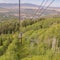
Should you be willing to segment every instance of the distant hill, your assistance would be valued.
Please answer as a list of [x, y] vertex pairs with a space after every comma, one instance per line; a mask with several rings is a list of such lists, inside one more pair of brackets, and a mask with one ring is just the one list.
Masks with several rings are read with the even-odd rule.
[[5, 7], [3, 8], [10, 7], [18, 6], [18, 4], [8, 3], [7, 3], [0, 3], [0, 7]]
[[[5, 7], [3, 8], [8, 7], [16, 7], [14, 6], [18, 7], [18, 4], [14, 3], [16, 4], [10, 3], [0, 3], [0, 7]], [[32, 7], [38, 7], [38, 5], [26, 3], [22, 3], [21, 6], [25, 6]]]
[[[0, 3], [0, 7], [5, 8], [10, 8], [15, 7], [13, 8], [18, 7], [19, 4], [15, 3]], [[38, 9], [39, 5], [27, 3], [21, 3], [21, 7], [31, 7], [29, 8], [33, 7], [37, 7]], [[60, 9], [60, 7], [49, 7], [51, 10], [51, 8], [54, 9]]]
[[21, 6], [25, 6], [34, 7], [38, 7], [39, 5], [27, 3], [22, 3]]
[[[0, 13], [5, 13], [5, 14], [10, 15], [18, 16], [18, 8], [19, 10], [18, 4], [14, 3], [15, 4], [11, 3], [0, 3]], [[34, 15], [34, 11], [38, 9], [39, 5], [32, 4], [28, 3], [22, 3], [21, 6], [21, 15], [22, 19], [26, 18], [31, 18], [32, 16], [33, 13]], [[60, 16], [60, 7], [50, 7], [45, 11], [44, 12], [43, 16], [50, 15], [55, 15], [59, 14]], [[42, 13], [41, 12], [41, 11], [37, 13], [38, 14]], [[36, 18], [38, 16], [33, 17]], [[41, 7], [41, 6], [40, 5], [40, 7]], [[43, 7], [43, 9], [44, 9], [44, 8]], [[7, 12], [8, 13], [6, 13], [6, 12]], [[28, 16], [29, 17], [27, 17], [27, 16]]]

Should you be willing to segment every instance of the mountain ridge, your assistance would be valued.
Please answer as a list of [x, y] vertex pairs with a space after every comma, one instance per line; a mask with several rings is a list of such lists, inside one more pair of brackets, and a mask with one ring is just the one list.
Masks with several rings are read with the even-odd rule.
[[[0, 7], [8, 7], [9, 6], [10, 7], [17, 6], [20, 4], [16, 3], [0, 3]], [[40, 5], [29, 3], [21, 3], [20, 5], [23, 6], [35, 7], [39, 7]], [[54, 8], [60, 8], [60, 7], [51, 7]]]

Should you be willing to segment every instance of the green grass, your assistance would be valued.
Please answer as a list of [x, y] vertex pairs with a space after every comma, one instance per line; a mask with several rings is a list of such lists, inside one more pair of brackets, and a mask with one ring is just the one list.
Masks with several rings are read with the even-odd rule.
[[[46, 19], [35, 21], [37, 22], [30, 21], [30, 23], [28, 22], [26, 21], [24, 24], [24, 22], [23, 20], [23, 26], [22, 26], [21, 30], [23, 33], [23, 37], [22, 35], [23, 39], [22, 40], [23, 42], [21, 46], [20, 39], [18, 39], [18, 29], [19, 25], [18, 22], [13, 20], [14, 21], [9, 21], [8, 27], [9, 27], [8, 30], [9, 28], [9, 32], [12, 30], [14, 33], [5, 33], [3, 32], [6, 31], [4, 28], [2, 29], [3, 31], [2, 30], [3, 34], [1, 35], [0, 36], [0, 44], [2, 40], [2, 45], [0, 47], [0, 60], [60, 60], [60, 56], [59, 58], [60, 54], [60, 18], [44, 18]], [[54, 43], [52, 43], [54, 39], [56, 40], [56, 44], [54, 48], [56, 50], [52, 50], [52, 44]], [[7, 22], [4, 22], [3, 27], [6, 25]], [[26, 26], [24, 26], [25, 23], [27, 22]], [[17, 23], [17, 25], [14, 24]]]

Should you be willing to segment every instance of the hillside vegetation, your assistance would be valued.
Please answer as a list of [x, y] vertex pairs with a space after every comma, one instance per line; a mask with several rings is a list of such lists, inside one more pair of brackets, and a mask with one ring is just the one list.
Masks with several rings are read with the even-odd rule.
[[22, 38], [22, 46], [20, 40], [18, 37], [19, 33], [20, 35], [19, 30], [19, 21], [17, 19], [13, 20], [15, 19], [11, 20], [5, 20], [1, 22], [0, 23], [0, 60], [60, 60], [60, 18], [55, 17], [53, 18], [42, 18], [35, 20], [30, 20], [28, 19], [21, 22], [22, 27], [21, 28], [22, 33], [23, 31]]

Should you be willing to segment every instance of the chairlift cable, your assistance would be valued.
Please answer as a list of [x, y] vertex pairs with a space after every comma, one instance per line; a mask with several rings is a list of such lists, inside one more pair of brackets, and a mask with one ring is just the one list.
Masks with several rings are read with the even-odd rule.
[[48, 0], [46, 0], [46, 1], [43, 6], [42, 6], [40, 10], [37, 11], [37, 13], [40, 12], [40, 13], [44, 10], [44, 6], [48, 3]]
[[48, 6], [44, 9], [38, 17], [40, 16], [41, 18], [42, 15], [50, 6], [55, 0], [52, 0]]
[[40, 10], [43, 5], [45, 1], [46, 0], [43, 0], [36, 11], [34, 12], [32, 18], [33, 16], [33, 19], [36, 14], [38, 10]]

